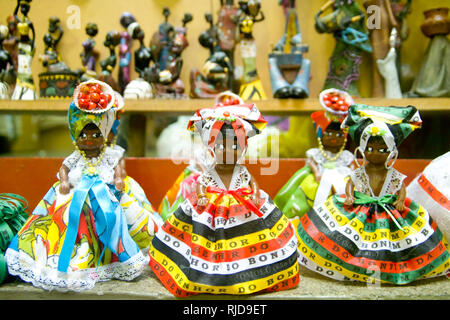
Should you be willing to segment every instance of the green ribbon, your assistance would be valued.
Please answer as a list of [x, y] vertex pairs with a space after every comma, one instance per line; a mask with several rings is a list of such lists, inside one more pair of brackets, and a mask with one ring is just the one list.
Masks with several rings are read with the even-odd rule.
[[[373, 197], [363, 193], [356, 191], [354, 193], [355, 199], [354, 204], [358, 205], [367, 204], [376, 204], [382, 207], [388, 214], [392, 219], [398, 228], [405, 231], [398, 220], [395, 217], [389, 208], [386, 207], [387, 204], [392, 205], [396, 200], [398, 196], [390, 194], [380, 197]], [[335, 197], [336, 200], [341, 203], [345, 202], [345, 198], [339, 197]]]
[[18, 195], [9, 193], [0, 194], [0, 282], [1, 284], [8, 275], [6, 263], [3, 255], [12, 240], [28, 219], [27, 208], [28, 210], [28, 203], [24, 198]]

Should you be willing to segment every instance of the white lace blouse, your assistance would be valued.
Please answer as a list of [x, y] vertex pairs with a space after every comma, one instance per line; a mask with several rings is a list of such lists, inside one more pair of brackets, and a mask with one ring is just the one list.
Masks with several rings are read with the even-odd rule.
[[355, 186], [354, 190], [368, 195], [381, 197], [385, 195], [391, 194], [395, 194], [399, 191], [406, 176], [393, 168], [388, 169], [384, 183], [379, 195], [374, 195], [369, 183], [369, 179], [363, 167], [360, 167], [352, 172], [351, 178]]
[[206, 187], [216, 187], [227, 190], [236, 190], [240, 188], [244, 188], [249, 187], [251, 176], [246, 167], [240, 165], [236, 165], [234, 169], [231, 182], [229, 188], [226, 187], [220, 178], [218, 174], [214, 168], [207, 170], [200, 175], [198, 179], [199, 183]]
[[[105, 151], [104, 157], [97, 166], [99, 177], [106, 183], [110, 184], [114, 184], [114, 170], [123, 156], [123, 148], [112, 148], [108, 146]], [[84, 170], [88, 168], [87, 164], [78, 150], [76, 150], [70, 155], [64, 159], [63, 164], [69, 169], [68, 178], [70, 185], [74, 187], [80, 182]], [[96, 163], [98, 160], [98, 158], [91, 158], [87, 160], [92, 164]], [[59, 180], [59, 172], [57, 176]]]

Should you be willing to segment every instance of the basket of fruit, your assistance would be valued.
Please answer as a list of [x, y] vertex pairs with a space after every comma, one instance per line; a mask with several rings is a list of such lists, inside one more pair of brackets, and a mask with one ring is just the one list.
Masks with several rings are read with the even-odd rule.
[[110, 109], [114, 105], [115, 101], [115, 93], [113, 89], [107, 84], [103, 82], [93, 79], [92, 79], [78, 85], [74, 91], [74, 102], [77, 108], [89, 113], [102, 113]]
[[348, 113], [348, 109], [354, 102], [351, 96], [347, 92], [334, 88], [330, 88], [332, 89], [327, 89], [323, 91], [319, 94], [319, 99], [321, 104], [324, 109], [333, 114], [344, 116]]

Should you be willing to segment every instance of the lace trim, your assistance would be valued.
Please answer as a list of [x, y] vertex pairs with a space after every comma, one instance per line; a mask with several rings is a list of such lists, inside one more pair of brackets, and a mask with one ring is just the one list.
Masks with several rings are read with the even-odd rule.
[[[250, 181], [251, 176], [246, 167], [240, 165], [236, 165], [230, 185], [230, 190], [238, 189], [243, 187], [247, 187]], [[226, 187], [220, 179], [219, 175], [217, 173], [214, 169], [212, 169], [203, 173], [202, 173], [197, 181], [206, 187], [210, 186], [212, 187], [216, 187], [224, 189], [228, 189]]]
[[[395, 194], [399, 191], [406, 176], [394, 169], [390, 168], [386, 175], [386, 178], [383, 185], [379, 195], [380, 197], [389, 194]], [[360, 192], [370, 195], [374, 192], [371, 190], [368, 177], [363, 166], [354, 171], [353, 178], [355, 185], [355, 189]]]
[[60, 272], [53, 268], [47, 266], [43, 267], [37, 266], [35, 261], [28, 256], [12, 249], [8, 249], [5, 254], [5, 260], [7, 261], [8, 271], [11, 275], [19, 276], [23, 281], [32, 283], [33, 286], [42, 288], [46, 290], [54, 290], [63, 292], [72, 291], [80, 292], [84, 290], [92, 289], [96, 282], [114, 279], [130, 281], [139, 276], [142, 272], [144, 267], [149, 261], [149, 257], [140, 252], [124, 262], [116, 262], [96, 268], [92, 268], [74, 271], [69, 271], [66, 273]]

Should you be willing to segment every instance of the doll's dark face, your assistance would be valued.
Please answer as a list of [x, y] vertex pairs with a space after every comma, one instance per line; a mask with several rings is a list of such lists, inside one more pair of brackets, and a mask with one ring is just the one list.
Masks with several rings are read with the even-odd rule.
[[235, 135], [224, 136], [219, 134], [216, 141], [214, 149], [217, 164], [236, 164], [241, 156], [242, 155], [242, 151], [238, 143], [237, 138]]
[[321, 140], [322, 140], [322, 144], [326, 150], [327, 149], [329, 148], [333, 149], [338, 147], [339, 148], [344, 144], [345, 140], [345, 135], [343, 131], [339, 129], [331, 128], [327, 128], [323, 133]]
[[104, 143], [104, 139], [101, 132], [97, 126], [91, 123], [84, 127], [76, 141], [76, 143], [80, 151], [84, 151], [88, 158], [95, 157], [99, 155], [102, 149]]
[[390, 152], [384, 141], [385, 140], [379, 139], [372, 139], [372, 138], [368, 141], [366, 149], [364, 153], [367, 161], [372, 164], [377, 165], [384, 165], [388, 157]]

